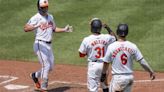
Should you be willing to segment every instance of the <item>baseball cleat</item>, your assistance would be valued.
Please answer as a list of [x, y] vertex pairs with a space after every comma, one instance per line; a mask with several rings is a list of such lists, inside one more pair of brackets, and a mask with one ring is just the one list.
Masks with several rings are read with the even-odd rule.
[[40, 85], [40, 81], [39, 83], [38, 78], [35, 77], [35, 73], [31, 73], [30, 76], [32, 79], [34, 83], [35, 88], [36, 92], [38, 89], [39, 91], [41, 86]]

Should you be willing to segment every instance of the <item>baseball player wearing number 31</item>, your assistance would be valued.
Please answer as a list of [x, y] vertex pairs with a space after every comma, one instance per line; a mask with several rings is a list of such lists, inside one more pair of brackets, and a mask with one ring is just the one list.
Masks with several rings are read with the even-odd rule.
[[[87, 37], [84, 38], [80, 46], [79, 51], [79, 55], [80, 57], [84, 57], [86, 56], [88, 57], [87, 62], [88, 60], [88, 65], [87, 84], [89, 92], [98, 92], [98, 90], [100, 79], [101, 74], [103, 66], [103, 61], [102, 63], [101, 58], [103, 58], [106, 52], [107, 46], [112, 43], [116, 40], [115, 36], [112, 36], [112, 34], [115, 35], [114, 32], [113, 33], [107, 25], [104, 25], [103, 27], [101, 20], [97, 18], [93, 18], [91, 21], [90, 25], [91, 27], [91, 32], [92, 34]], [[107, 79], [105, 82], [101, 83], [101, 84], [103, 91], [104, 92], [108, 92], [108, 90]], [[100, 32], [102, 28], [102, 27], [106, 28], [109, 34], [101, 34]]]
[[126, 24], [119, 24], [117, 29], [118, 41], [115, 42], [108, 46], [106, 54], [103, 59], [104, 63], [101, 79], [102, 82], [107, 78], [105, 77], [106, 73], [107, 68], [108, 70], [109, 64], [110, 63], [112, 63], [112, 79], [110, 85], [109, 92], [131, 92], [131, 88], [133, 83], [133, 59], [140, 63], [140, 64], [144, 69], [150, 73], [151, 80], [153, 80], [155, 79], [155, 75], [153, 71], [149, 65], [143, 57], [143, 56], [140, 51], [135, 44], [131, 42], [126, 40], [126, 36], [128, 35], [128, 25]]
[[[24, 27], [24, 30], [25, 32], [29, 32], [34, 30], [35, 34], [35, 38], [34, 45], [33, 44], [34, 51], [38, 57], [39, 60], [42, 67], [39, 71], [32, 73], [31, 72], [31, 77], [33, 80], [35, 84], [36, 90], [40, 90], [43, 91], [47, 90], [48, 84], [48, 76], [49, 72], [53, 69], [54, 63], [54, 58], [53, 51], [51, 46], [52, 40], [53, 32], [72, 32], [72, 27], [70, 26], [69, 25], [64, 28], [60, 28], [56, 27], [54, 20], [52, 15], [48, 13], [48, 9], [49, 3], [48, 5], [48, 0], [38, 0], [37, 4], [38, 12], [38, 13], [33, 16]], [[39, 78], [41, 78], [41, 85], [38, 79]]]

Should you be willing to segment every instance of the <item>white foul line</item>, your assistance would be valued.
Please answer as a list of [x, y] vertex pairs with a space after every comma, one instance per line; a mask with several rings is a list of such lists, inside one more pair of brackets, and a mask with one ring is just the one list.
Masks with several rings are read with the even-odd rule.
[[19, 78], [17, 77], [12, 76], [2, 75], [4, 76], [0, 75], [0, 78], [10, 78], [8, 79], [7, 80], [0, 83], [0, 85], [2, 85], [6, 83], [8, 83], [17, 79]]
[[49, 84], [51, 85], [55, 83], [59, 83], [68, 84], [73, 84], [85, 86], [88, 84], [85, 83], [80, 83], [78, 82], [74, 83], [76, 82], [72, 82], [60, 81], [51, 81]]
[[[87, 83], [73, 82], [59, 81], [51, 81], [49, 84], [51, 85], [57, 83], [69, 84], [73, 84], [85, 86], [87, 85]], [[164, 81], [164, 79], [156, 79], [154, 80], [136, 80], [133, 82], [138, 83], [152, 82], [160, 82]]]
[[133, 81], [137, 83], [138, 81], [138, 83], [147, 82], [160, 82], [164, 81], [164, 79], [157, 79], [153, 80], [139, 80]]

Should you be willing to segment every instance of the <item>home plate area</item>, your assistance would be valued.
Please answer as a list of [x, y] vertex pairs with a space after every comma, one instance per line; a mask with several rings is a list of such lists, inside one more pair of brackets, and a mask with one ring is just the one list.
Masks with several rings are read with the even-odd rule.
[[[48, 91], [46, 92], [87, 92], [86, 84], [84, 83], [85, 84], [81, 83], [75, 83], [71, 82], [59, 81], [53, 81], [49, 83]], [[34, 91], [34, 87], [29, 87], [31, 88], [28, 88], [24, 90], [20, 90], [20, 92], [37, 92], [39, 91]]]
[[[35, 92], [34, 89], [33, 82], [30, 77], [29, 75], [30, 73], [39, 69], [40, 65], [40, 64], [32, 62], [28, 62], [8, 61], [0, 61], [0, 66], [1, 64], [0, 71], [0, 92]], [[62, 65], [56, 64], [55, 67], [54, 71], [51, 72], [49, 76], [49, 81], [48, 92], [88, 92], [86, 82], [87, 84], [87, 67], [85, 66], [64, 65]], [[164, 73], [162, 72], [156, 72], [156, 79], [152, 81], [150, 80], [149, 75], [147, 72], [143, 71], [135, 71], [134, 74], [135, 80], [134, 78], [134, 83], [132, 88], [132, 92], [164, 92]], [[112, 75], [109, 75], [109, 79], [111, 79]], [[102, 92], [101, 88], [100, 90], [99, 88], [99, 92]]]

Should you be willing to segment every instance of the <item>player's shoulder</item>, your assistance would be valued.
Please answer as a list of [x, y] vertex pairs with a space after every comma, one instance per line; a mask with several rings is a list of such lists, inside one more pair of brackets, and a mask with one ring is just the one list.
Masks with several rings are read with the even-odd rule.
[[100, 34], [100, 36], [105, 36], [106, 37], [110, 35], [108, 34]]
[[52, 14], [48, 13], [49, 14], [47, 15], [53, 19], [54, 18]]
[[37, 18], [42, 16], [38, 13], [37, 13], [32, 17], [36, 17]]
[[116, 40], [115, 36], [108, 34], [102, 34], [102, 38], [108, 40], [110, 41], [108, 42], [112, 42], [116, 41]]
[[93, 35], [89, 35], [85, 37], [84, 36], [83, 41], [87, 42], [88, 41], [89, 41], [95, 37]]
[[116, 41], [114, 42], [109, 45], [108, 46], [108, 47], [111, 51], [116, 48], [117, 48], [118, 44], [118, 42]]
[[92, 38], [92, 35], [90, 35], [85, 37], [84, 36], [84, 40], [88, 40], [88, 39]]
[[33, 20], [35, 20], [40, 18], [41, 17], [39, 13], [37, 13], [30, 18]]
[[101, 34], [101, 36], [108, 38], [116, 38], [112, 35], [108, 34]]
[[116, 46], [117, 46], [118, 43], [119, 45], [119, 42], [117, 41], [114, 42], [109, 45]]
[[137, 48], [137, 45], [134, 43], [130, 41], [126, 41], [127, 44], [134, 48]]

